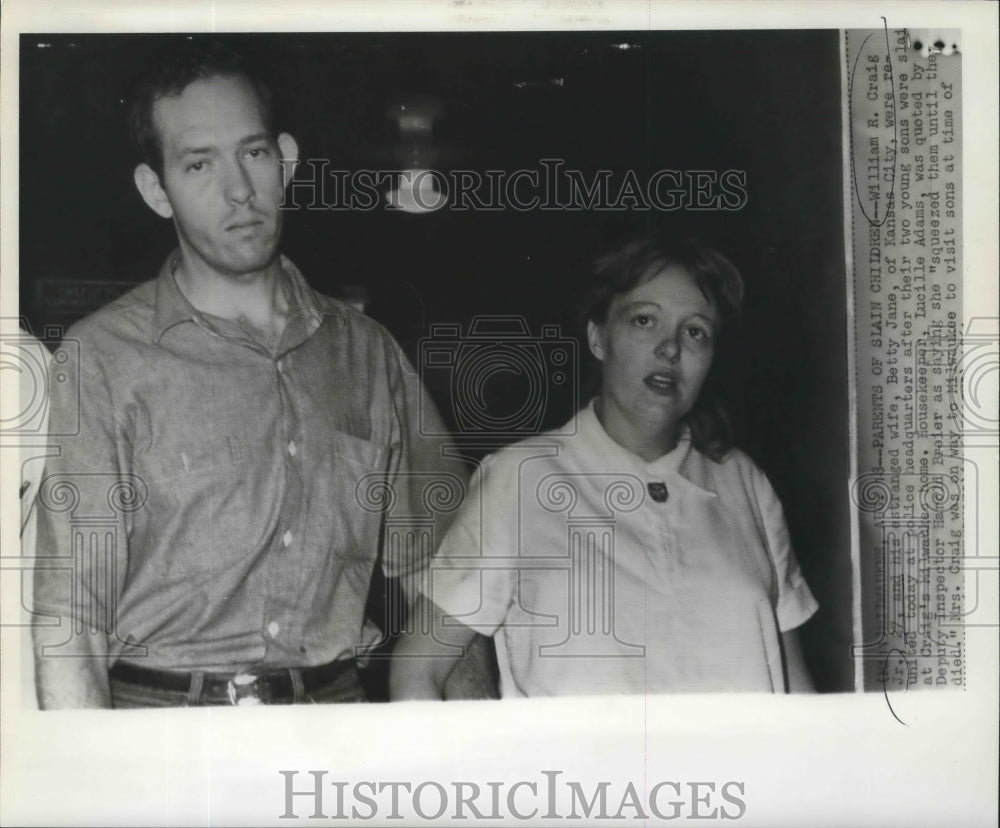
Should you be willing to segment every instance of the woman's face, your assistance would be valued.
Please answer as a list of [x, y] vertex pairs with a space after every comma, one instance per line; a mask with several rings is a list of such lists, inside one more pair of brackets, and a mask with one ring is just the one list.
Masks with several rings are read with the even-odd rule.
[[691, 276], [681, 267], [668, 266], [630, 291], [613, 298], [605, 325], [588, 323], [588, 342], [593, 355], [602, 362], [601, 413], [606, 427], [621, 423], [631, 430], [638, 428], [667, 432], [672, 439], [678, 423], [695, 404], [712, 363], [719, 324], [719, 314], [714, 304], [704, 296]]

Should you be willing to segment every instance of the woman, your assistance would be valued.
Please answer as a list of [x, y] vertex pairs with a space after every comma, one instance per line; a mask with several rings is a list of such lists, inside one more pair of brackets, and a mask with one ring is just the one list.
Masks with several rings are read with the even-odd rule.
[[391, 675], [392, 698], [441, 698], [442, 684], [475, 630], [496, 637], [503, 696], [728, 691], [811, 691], [795, 629], [813, 614], [817, 606], [793, 556], [780, 503], [764, 475], [743, 452], [730, 446], [726, 421], [706, 387], [720, 336], [739, 315], [743, 289], [739, 273], [724, 256], [691, 243], [668, 246], [643, 238], [600, 260], [586, 312], [588, 346], [602, 367], [599, 393], [567, 428], [513, 445], [487, 458], [475, 476], [469, 497], [441, 546], [422, 600], [428, 624], [399, 644]]

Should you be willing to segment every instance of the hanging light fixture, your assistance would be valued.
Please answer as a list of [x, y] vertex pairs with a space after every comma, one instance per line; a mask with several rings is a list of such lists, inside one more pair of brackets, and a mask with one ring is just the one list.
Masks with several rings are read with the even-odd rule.
[[401, 169], [393, 187], [387, 194], [388, 208], [416, 214], [433, 212], [443, 208], [448, 202], [447, 194], [442, 192], [434, 166], [439, 154], [434, 141], [433, 129], [434, 123], [443, 113], [443, 106], [437, 98], [421, 95], [412, 95], [400, 99], [390, 105], [386, 116], [396, 121], [399, 136], [394, 151], [394, 156]]

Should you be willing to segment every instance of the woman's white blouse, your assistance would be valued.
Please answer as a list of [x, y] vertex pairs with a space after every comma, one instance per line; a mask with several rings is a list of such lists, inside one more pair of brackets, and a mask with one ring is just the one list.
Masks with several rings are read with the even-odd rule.
[[[447, 613], [487, 635], [495, 633], [503, 697], [542, 695], [785, 690], [779, 633], [802, 624], [818, 608], [792, 552], [781, 504], [763, 473], [741, 451], [734, 450], [719, 464], [696, 451], [686, 433], [672, 452], [650, 464], [623, 448], [606, 434], [590, 404], [577, 415], [576, 425], [526, 440], [487, 457], [473, 478], [468, 496], [433, 562], [422, 590]], [[654, 500], [650, 483], [665, 484], [666, 501]]]

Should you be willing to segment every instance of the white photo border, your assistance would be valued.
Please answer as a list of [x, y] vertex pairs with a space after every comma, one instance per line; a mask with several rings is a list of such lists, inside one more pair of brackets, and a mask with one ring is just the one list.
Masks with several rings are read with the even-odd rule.
[[[18, 631], [0, 630], [3, 655], [0, 823], [7, 825], [283, 825], [286, 806], [285, 770], [296, 771], [295, 790], [309, 786], [309, 771], [326, 771], [325, 780], [391, 782], [503, 783], [504, 797], [518, 781], [525, 811], [530, 811], [530, 783], [541, 789], [555, 771], [589, 791], [604, 781], [619, 795], [629, 783], [649, 789], [659, 782], [676, 782], [690, 803], [693, 783], [738, 784], [743, 811], [720, 811], [715, 820], [749, 825], [876, 824], [986, 825], [997, 816], [998, 646], [995, 628], [967, 630], [969, 661], [966, 690], [915, 694], [896, 703], [905, 726], [892, 716], [879, 694], [768, 698], [731, 696], [542, 700], [528, 702], [370, 705], [245, 711], [217, 710], [40, 713], [23, 709], [17, 670], [20, 659]], [[18, 316], [18, 36], [20, 32], [437, 30], [801, 28], [881, 28], [884, 16], [892, 26], [959, 27], [963, 33], [965, 318], [976, 308], [997, 308], [997, 33], [995, 5], [983, 3], [698, 2], [674, 3], [468, 0], [420, 3], [281, 2], [73, 3], [5, 2], [2, 26], [2, 260], [2, 317]], [[4, 455], [2, 526], [17, 526], [16, 480]], [[996, 572], [986, 572], [981, 598], [997, 617]], [[995, 513], [978, 540], [982, 548], [998, 548]], [[16, 555], [17, 537], [3, 529], [3, 556]], [[565, 820], [544, 820], [544, 809], [514, 824], [562, 824]], [[323, 824], [346, 824], [328, 798]], [[301, 797], [295, 803], [300, 822], [313, 813]], [[401, 824], [383, 813], [361, 824]], [[995, 495], [997, 469], [980, 483]]]

